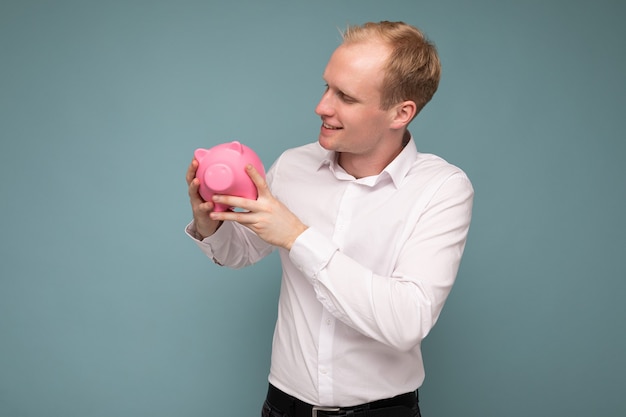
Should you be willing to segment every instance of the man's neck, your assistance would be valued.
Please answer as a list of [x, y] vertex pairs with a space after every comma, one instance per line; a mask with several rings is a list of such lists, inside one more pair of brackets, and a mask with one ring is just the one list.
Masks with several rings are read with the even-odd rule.
[[409, 132], [405, 131], [401, 141], [396, 141], [397, 145], [391, 146], [388, 152], [381, 152], [375, 155], [369, 154], [358, 154], [342, 152], [338, 153], [337, 162], [347, 173], [358, 179], [366, 177], [378, 175], [399, 155], [410, 140], [411, 136]]

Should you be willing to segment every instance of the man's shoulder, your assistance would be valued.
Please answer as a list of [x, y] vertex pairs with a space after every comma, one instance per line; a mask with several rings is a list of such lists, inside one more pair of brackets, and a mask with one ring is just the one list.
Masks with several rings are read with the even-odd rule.
[[423, 153], [419, 152], [417, 156], [412, 170], [412, 174], [422, 178], [426, 177], [439, 178], [458, 176], [468, 179], [466, 174], [462, 169], [443, 158], [437, 155], [428, 153]]

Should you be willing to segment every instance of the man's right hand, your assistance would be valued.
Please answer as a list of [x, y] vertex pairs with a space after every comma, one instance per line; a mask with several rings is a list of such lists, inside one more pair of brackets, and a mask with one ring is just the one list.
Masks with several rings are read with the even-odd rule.
[[189, 166], [186, 176], [186, 180], [188, 185], [188, 192], [192, 209], [193, 216], [197, 237], [200, 240], [212, 235], [218, 229], [222, 222], [220, 221], [212, 220], [209, 215], [214, 210], [214, 203], [205, 201], [200, 195], [199, 192], [200, 181], [196, 177], [196, 172], [199, 165], [198, 161], [194, 158]]

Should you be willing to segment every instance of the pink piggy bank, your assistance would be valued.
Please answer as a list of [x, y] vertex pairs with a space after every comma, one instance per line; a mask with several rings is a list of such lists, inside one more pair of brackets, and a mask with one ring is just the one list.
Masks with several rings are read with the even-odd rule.
[[[265, 171], [261, 160], [253, 150], [237, 141], [217, 145], [209, 149], [195, 149], [194, 156], [199, 163], [196, 176], [200, 181], [199, 193], [205, 201], [210, 201], [214, 194], [231, 195], [251, 199], [257, 199], [257, 191], [256, 187], [246, 172], [245, 167], [251, 163], [265, 179]], [[231, 207], [216, 203], [214, 211], [231, 211]]]

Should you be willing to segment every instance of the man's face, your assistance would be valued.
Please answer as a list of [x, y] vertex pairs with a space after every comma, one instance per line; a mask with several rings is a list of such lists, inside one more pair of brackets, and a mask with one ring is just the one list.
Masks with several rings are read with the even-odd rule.
[[392, 118], [392, 111], [380, 109], [381, 89], [384, 74], [383, 66], [389, 54], [389, 48], [380, 42], [364, 42], [339, 46], [331, 57], [323, 75], [327, 88], [315, 110], [322, 120], [322, 124], [319, 136], [319, 142], [324, 149], [367, 157], [376, 157], [387, 144], [386, 138]]

